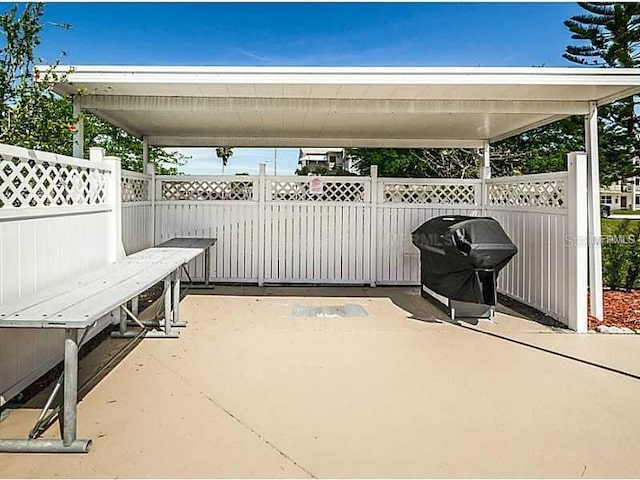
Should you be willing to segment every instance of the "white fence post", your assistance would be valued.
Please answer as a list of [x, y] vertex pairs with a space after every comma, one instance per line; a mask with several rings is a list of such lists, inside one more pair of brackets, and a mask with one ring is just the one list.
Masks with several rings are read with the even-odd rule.
[[377, 227], [378, 205], [378, 165], [371, 165], [369, 181], [371, 182], [370, 190], [371, 214], [371, 219], [370, 223], [371, 227], [370, 246], [370, 286], [375, 288], [377, 280], [377, 238], [378, 234]]
[[264, 283], [265, 251], [265, 219], [266, 197], [266, 163], [259, 163], [258, 196], [259, 205], [258, 234], [258, 252], [257, 256], [258, 260], [258, 285], [263, 287]]
[[146, 173], [151, 176], [149, 180], [149, 197], [151, 204], [150, 226], [151, 230], [151, 246], [156, 246], [155, 236], [156, 208], [155, 171], [155, 165], [152, 163], [147, 163], [146, 168]]
[[568, 262], [568, 326], [578, 332], [583, 333], [588, 330], [587, 304], [588, 282], [588, 243], [589, 239], [587, 221], [587, 154], [580, 152], [573, 152], [568, 155], [568, 179], [567, 197], [568, 216], [567, 229], [564, 241]]
[[104, 162], [110, 165], [111, 169], [111, 174], [109, 178], [108, 200], [111, 208], [109, 222], [109, 244], [108, 258], [109, 262], [114, 262], [124, 257], [125, 255], [122, 239], [122, 215], [121, 170], [121, 163], [119, 157], [104, 157]]

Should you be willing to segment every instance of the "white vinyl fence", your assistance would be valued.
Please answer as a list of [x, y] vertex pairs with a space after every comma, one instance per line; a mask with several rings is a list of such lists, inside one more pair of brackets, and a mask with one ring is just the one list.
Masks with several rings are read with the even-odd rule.
[[[217, 176], [156, 176], [156, 243], [180, 236], [210, 236], [218, 239], [211, 267], [211, 281], [292, 284], [417, 284], [419, 280], [419, 259], [417, 251], [411, 242], [411, 232], [426, 220], [435, 216], [455, 213], [476, 215], [480, 212], [481, 180], [380, 179], [368, 177], [326, 177], [322, 178], [291, 176], [274, 177], [262, 175], [233, 177]], [[195, 263], [189, 272], [193, 278], [201, 279], [203, 270], [201, 263]]]
[[121, 181], [122, 215], [122, 240], [125, 252], [128, 255], [153, 246], [153, 233], [154, 229], [152, 187], [152, 181], [153, 175], [123, 170]]
[[[576, 250], [566, 243], [567, 236], [586, 237], [586, 231], [569, 218], [569, 206], [581, 193], [586, 203], [585, 189], [570, 188], [569, 172], [477, 180], [377, 178], [374, 170], [373, 177], [236, 176], [160, 176], [156, 177], [156, 243], [178, 236], [210, 236], [218, 239], [210, 270], [212, 281], [288, 284], [338, 284], [419, 285], [419, 253], [411, 241], [411, 232], [432, 217], [452, 214], [493, 216], [498, 220], [519, 249], [519, 253], [499, 276], [499, 290], [568, 324], [575, 280], [571, 262], [575, 262]], [[191, 267], [191, 276], [201, 279], [203, 270], [200, 262]]]
[[[114, 181], [119, 177], [119, 160], [113, 159], [95, 162], [0, 144], [0, 304], [8, 303], [51, 287], [62, 281], [104, 265], [111, 261], [116, 248], [113, 241], [117, 234], [114, 221], [117, 213]], [[34, 329], [0, 329], [0, 405], [49, 369], [62, 359], [64, 335], [62, 331]]]
[[503, 269], [498, 281], [498, 290], [538, 309], [564, 320], [567, 315], [567, 301], [566, 292], [569, 273], [564, 243], [564, 239], [568, 232], [568, 213], [566, 193], [568, 176], [567, 172], [520, 177], [496, 178], [487, 181], [488, 195], [486, 214], [498, 220], [506, 232], [519, 249], [519, 254]]
[[[99, 149], [91, 149], [91, 161], [0, 145], [0, 305], [40, 291], [71, 277], [116, 260], [123, 248], [127, 255], [175, 237], [214, 237], [218, 240], [211, 258], [211, 281], [269, 284], [332, 284], [419, 285], [419, 255], [411, 240], [411, 232], [431, 217], [450, 214], [495, 216], [520, 250], [498, 279], [500, 291], [555, 317], [578, 331], [586, 330], [586, 245], [579, 242], [586, 239], [586, 159], [583, 153], [569, 155], [569, 172], [478, 180], [377, 178], [374, 167], [371, 177], [331, 177], [265, 176], [263, 165], [259, 176], [160, 176], [121, 171], [118, 158], [105, 158]], [[62, 359], [62, 338], [58, 332], [29, 329], [0, 329], [0, 405]], [[202, 257], [188, 267], [193, 279], [203, 279]]]

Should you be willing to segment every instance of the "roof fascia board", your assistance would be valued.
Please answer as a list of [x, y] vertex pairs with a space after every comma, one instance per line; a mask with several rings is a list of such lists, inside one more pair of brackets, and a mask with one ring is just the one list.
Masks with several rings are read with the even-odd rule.
[[[488, 68], [466, 67], [449, 68], [417, 67], [209, 67], [182, 67], [96, 66], [58, 66], [51, 71], [67, 74], [66, 83], [96, 83], [100, 82], [121, 83], [183, 83], [198, 84], [202, 83], [275, 84], [396, 84], [435, 85], [439, 84], [468, 85], [480, 84], [485, 85], [579, 85], [638, 86], [640, 74], [636, 69], [565, 68]], [[51, 67], [40, 67], [43, 72]]]

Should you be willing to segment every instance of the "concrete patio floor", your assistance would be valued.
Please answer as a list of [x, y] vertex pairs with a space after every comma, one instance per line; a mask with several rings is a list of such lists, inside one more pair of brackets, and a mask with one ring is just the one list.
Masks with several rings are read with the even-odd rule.
[[[0, 477], [563, 477], [640, 477], [640, 410], [636, 407], [640, 392], [640, 337], [633, 335], [579, 335], [558, 331], [500, 312], [495, 324], [457, 325], [439, 321], [444, 315], [420, 297], [417, 288], [296, 288], [218, 287], [210, 294], [192, 294], [181, 301], [181, 315], [189, 324], [178, 340], [143, 340], [83, 398], [79, 406], [79, 435], [94, 439], [94, 449], [86, 455], [0, 455]], [[0, 422], [1, 437], [24, 437], [37, 415], [44, 393]], [[361, 305], [369, 315], [362, 317], [303, 317], [291, 315], [297, 307], [338, 306], [347, 304]], [[122, 340], [107, 340], [81, 361], [81, 374], [86, 375], [109, 357]], [[58, 435], [55, 427], [46, 436]]]

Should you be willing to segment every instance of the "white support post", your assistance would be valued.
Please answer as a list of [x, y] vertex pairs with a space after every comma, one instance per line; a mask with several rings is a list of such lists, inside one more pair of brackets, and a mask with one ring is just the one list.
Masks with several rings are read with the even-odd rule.
[[377, 227], [378, 199], [378, 166], [373, 164], [370, 168], [370, 177], [369, 179], [371, 183], [370, 193], [371, 197], [370, 202], [371, 202], [370, 221], [371, 228], [370, 241], [370, 286], [375, 288], [377, 280], [377, 238], [378, 234]]
[[73, 102], [73, 117], [77, 119], [75, 125], [76, 129], [73, 134], [73, 149], [72, 147], [73, 156], [77, 158], [84, 158], [84, 118], [82, 109], [77, 102], [77, 97], [74, 97]]
[[266, 163], [259, 163], [259, 175], [257, 193], [259, 205], [258, 216], [258, 237], [257, 241], [258, 247], [257, 255], [258, 267], [258, 286], [264, 286], [265, 254], [265, 219], [266, 197]]
[[147, 172], [147, 168], [149, 164], [149, 143], [148, 138], [147, 136], [143, 136], [142, 143], [143, 141], [142, 158], [142, 163], [143, 161], [142, 170], [143, 172]]
[[588, 255], [590, 299], [591, 314], [601, 321], [604, 317], [603, 304], [602, 255], [600, 242], [601, 236], [599, 168], [598, 135], [598, 111], [596, 102], [590, 102], [589, 115], [585, 117], [585, 140], [588, 163], [587, 168], [587, 202], [589, 243], [588, 244]]
[[109, 262], [114, 262], [124, 257], [125, 255], [122, 239], [122, 209], [121, 186], [121, 163], [119, 157], [105, 157], [103, 161], [111, 166], [111, 173], [109, 181], [108, 196], [108, 201], [111, 208], [109, 222], [109, 231], [108, 258]]
[[145, 171], [151, 177], [149, 181], [149, 194], [151, 205], [150, 225], [151, 231], [151, 247], [156, 245], [155, 237], [156, 227], [156, 190], [155, 185], [156, 181], [155, 168], [154, 164], [147, 164]]
[[491, 179], [491, 172], [490, 149], [490, 143], [488, 140], [484, 140], [483, 149], [481, 161], [480, 176], [481, 179]]
[[486, 180], [491, 178], [490, 146], [490, 141], [484, 140], [483, 146], [482, 157], [480, 158], [479, 173], [479, 177], [481, 181], [481, 198], [480, 203], [481, 211], [481, 215], [485, 217], [486, 211], [486, 206], [488, 198], [486, 184]]
[[585, 333], [588, 329], [587, 305], [588, 287], [588, 246], [589, 242], [587, 212], [584, 206], [587, 202], [587, 155], [582, 152], [572, 152], [568, 156], [567, 206], [568, 210], [566, 236], [564, 240], [564, 245], [567, 256], [568, 282], [567, 289], [568, 311], [568, 327], [580, 333]]

